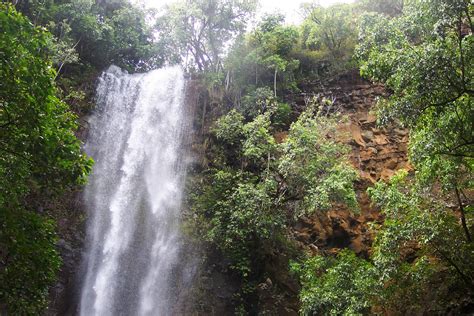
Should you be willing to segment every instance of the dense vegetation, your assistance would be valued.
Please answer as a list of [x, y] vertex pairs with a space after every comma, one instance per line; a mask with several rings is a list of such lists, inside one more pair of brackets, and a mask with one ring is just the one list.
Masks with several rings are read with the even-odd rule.
[[46, 304], [46, 296], [49, 286], [54, 279], [59, 267], [60, 261], [55, 245], [54, 223], [37, 212], [47, 197], [60, 194], [73, 185], [83, 183], [91, 166], [91, 161], [81, 153], [80, 144], [73, 133], [76, 127], [75, 117], [63, 102], [58, 99], [54, 80], [56, 73], [51, 66], [48, 54], [48, 44], [51, 38], [44, 30], [34, 27], [27, 18], [17, 13], [12, 6], [1, 4], [0, 21], [2, 36], [0, 41], [1, 53], [1, 63], [0, 72], [2, 80], [0, 95], [0, 141], [1, 145], [0, 168], [0, 226], [1, 263], [0, 286], [0, 301], [6, 303], [11, 312], [21, 314], [37, 314]]
[[282, 143], [276, 143], [272, 135], [277, 124], [276, 105], [248, 122], [243, 121], [245, 116], [234, 110], [218, 119], [213, 129], [215, 143], [212, 149], [214, 158], [212, 164], [193, 189], [191, 205], [194, 213], [198, 216], [193, 226], [197, 227], [200, 236], [213, 243], [233, 262], [231, 268], [238, 272], [242, 279], [243, 295], [254, 295], [254, 282], [258, 281], [260, 272], [258, 267], [271, 257], [270, 253], [277, 251], [284, 246], [288, 224], [298, 217], [318, 209], [323, 210], [329, 208], [332, 202], [340, 202], [353, 206], [357, 204], [352, 182], [356, 177], [356, 173], [348, 163], [346, 159], [347, 148], [335, 141], [337, 131], [334, 117], [327, 117], [310, 106], [290, 127], [287, 138]]
[[[472, 224], [472, 205], [465, 205], [466, 193], [472, 190], [473, 160], [473, 75], [474, 55], [472, 14], [474, 7], [466, 1], [415, 1], [406, 3], [400, 16], [393, 18], [378, 14], [364, 14], [360, 22], [360, 42], [356, 53], [360, 62], [362, 74], [373, 80], [381, 82], [393, 93], [387, 98], [379, 101], [377, 109], [380, 124], [395, 119], [410, 128], [410, 161], [416, 170], [413, 176], [402, 170], [387, 183], [382, 182], [369, 189], [369, 194], [385, 216], [384, 224], [376, 229], [377, 234], [370, 261], [356, 260], [350, 256], [342, 255], [336, 260], [325, 261], [310, 259], [296, 268], [303, 278], [302, 307], [308, 312], [350, 313], [378, 310], [382, 312], [397, 311], [403, 314], [420, 313], [426, 308], [420, 303], [429, 300], [432, 312], [443, 313], [454, 297], [472, 297], [474, 272], [470, 263], [473, 259]], [[353, 273], [351, 284], [332, 291], [319, 292], [320, 285], [328, 286], [334, 282], [347, 282], [347, 273]], [[335, 294], [350, 298], [345, 302], [328, 302], [328, 298]], [[326, 272], [322, 276], [308, 275], [307, 269]], [[407, 248], [412, 250], [414, 258], [407, 259]], [[434, 294], [432, 287], [438, 288]]]
[[[58, 4], [52, 1], [15, 1], [16, 6], [5, 3], [0, 4], [0, 79], [0, 313], [5, 307], [10, 314], [37, 315], [47, 306], [48, 289], [56, 279], [61, 262], [56, 246], [57, 238], [54, 221], [46, 214], [52, 212], [50, 203], [85, 183], [93, 161], [81, 152], [81, 143], [74, 134], [78, 126], [75, 114], [70, 111], [70, 106], [79, 114], [91, 108], [85, 96], [91, 93], [87, 80], [94, 80], [93, 76], [113, 62], [131, 70], [151, 68], [160, 64], [159, 56], [156, 52], [158, 46], [150, 42], [151, 32], [145, 24], [145, 13], [126, 1], [97, 5], [90, 1], [63, 1]], [[115, 33], [116, 28], [128, 31]]]
[[[196, 122], [204, 148], [205, 163], [193, 170], [189, 177], [186, 224], [195, 238], [221, 253], [240, 282], [240, 291], [234, 299], [237, 313], [262, 313], [257, 296], [257, 287], [268, 275], [265, 264], [283, 254], [293, 259], [286, 270], [301, 283], [300, 298], [301, 314], [410, 314], [472, 311], [474, 302], [473, 232], [474, 103], [474, 5], [468, 0], [367, 0], [325, 8], [311, 3], [302, 7], [304, 18], [300, 25], [286, 25], [282, 14], [265, 15], [251, 28], [247, 28], [258, 4], [254, 1], [207, 0], [179, 0], [160, 11], [144, 9], [125, 0], [107, 1], [56, 1], [23, 0], [0, 4], [0, 303], [0, 308], [14, 314], [39, 314], [47, 304], [48, 287], [53, 283], [60, 265], [54, 222], [42, 213], [44, 204], [85, 183], [93, 162], [82, 153], [80, 141], [75, 137], [76, 114], [84, 114], [90, 109], [94, 78], [112, 63], [131, 71], [143, 71], [178, 62], [205, 87]], [[384, 85], [388, 94], [375, 105], [379, 125], [396, 123], [410, 129], [409, 158], [414, 171], [401, 170], [388, 181], [380, 181], [367, 191], [382, 215], [381, 223], [370, 225], [375, 238], [370, 253], [362, 257], [345, 248], [332, 255], [321, 250], [314, 256], [297, 250], [290, 234], [298, 219], [336, 208], [350, 209], [355, 215], [359, 210], [354, 184], [358, 177], [348, 158], [351, 149], [341, 141], [347, 136], [337, 127], [347, 120], [329, 100], [321, 96], [306, 97], [304, 109], [297, 107], [293, 97], [302, 91], [307, 96], [312, 88], [355, 68], [367, 79]]]
[[[346, 249], [335, 257], [324, 255], [295, 260], [290, 268], [300, 279], [302, 287], [300, 296], [302, 314], [422, 313], [428, 311], [442, 314], [450, 308], [472, 304], [473, 270], [469, 263], [473, 261], [472, 224], [472, 207], [469, 196], [472, 189], [473, 143], [472, 125], [474, 121], [472, 104], [473, 52], [472, 5], [466, 1], [418, 1], [400, 2], [366, 1], [352, 6], [344, 5], [328, 8], [306, 6], [306, 18], [300, 27], [284, 25], [284, 17], [277, 15], [264, 17], [253, 30], [237, 39], [225, 62], [228, 80], [226, 89], [235, 110], [217, 120], [212, 131], [211, 164], [204, 180], [210, 187], [201, 187], [193, 204], [206, 234], [201, 234], [221, 249], [243, 276], [243, 290], [250, 297], [257, 295], [252, 291], [265, 274], [259, 267], [272, 258], [271, 253], [290, 252], [287, 234], [295, 218], [327, 209], [342, 201], [354, 207], [356, 203], [352, 183], [355, 179], [344, 156], [347, 152], [335, 140], [339, 138], [330, 132], [339, 117], [322, 118], [309, 108], [290, 125], [287, 138], [277, 145], [271, 135], [288, 127], [275, 119], [285, 103], [285, 96], [300, 89], [309, 82], [326, 79], [359, 64], [362, 76], [384, 84], [391, 94], [377, 104], [379, 124], [399, 123], [411, 130], [409, 156], [415, 172], [400, 171], [389, 183], [381, 182], [369, 189], [369, 194], [384, 216], [384, 224], [372, 226], [375, 239], [369, 259], [359, 258]], [[355, 42], [351, 23], [359, 24], [359, 42]], [[317, 105], [321, 112], [332, 103], [318, 100]], [[256, 306], [246, 305], [249, 312]]]

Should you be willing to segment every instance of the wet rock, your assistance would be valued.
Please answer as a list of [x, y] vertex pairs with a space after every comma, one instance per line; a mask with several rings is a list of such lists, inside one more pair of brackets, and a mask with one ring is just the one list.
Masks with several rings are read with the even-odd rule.
[[59, 239], [57, 243], [57, 246], [62, 250], [64, 250], [69, 252], [73, 252], [73, 249], [71, 245], [63, 239]]

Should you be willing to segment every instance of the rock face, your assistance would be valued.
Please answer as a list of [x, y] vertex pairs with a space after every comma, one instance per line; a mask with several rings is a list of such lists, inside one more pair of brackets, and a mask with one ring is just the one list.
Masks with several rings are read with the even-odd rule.
[[[383, 218], [378, 210], [372, 206], [366, 192], [367, 188], [380, 180], [386, 180], [401, 168], [410, 169], [407, 156], [408, 131], [395, 124], [383, 127], [377, 127], [375, 114], [371, 113], [378, 98], [387, 94], [382, 86], [372, 84], [364, 80], [354, 70], [324, 85], [304, 87], [305, 94], [293, 96], [297, 111], [304, 111], [308, 95], [322, 97], [333, 101], [332, 111], [339, 111], [348, 117], [348, 121], [340, 123], [341, 141], [351, 146], [352, 150], [350, 159], [360, 176], [355, 185], [360, 211], [356, 213], [341, 205], [334, 205], [329, 212], [318, 212], [300, 219], [294, 224], [289, 233], [300, 252], [316, 254], [335, 254], [343, 248], [350, 248], [360, 256], [368, 257], [374, 237], [368, 227], [369, 222], [382, 222]], [[288, 258], [279, 258], [270, 274], [275, 278], [271, 287], [265, 283], [258, 291], [260, 309], [268, 311], [271, 305], [278, 307], [276, 315], [296, 315], [299, 308], [298, 295], [298, 285], [288, 271]], [[275, 135], [276, 140], [283, 139], [287, 135]], [[280, 288], [276, 295], [268, 288]]]
[[375, 114], [372, 112], [377, 99], [388, 94], [382, 86], [372, 84], [360, 78], [357, 73], [353, 72], [345, 75], [331, 82], [325, 88], [312, 90], [314, 94], [319, 94], [334, 101], [334, 107], [349, 117], [349, 121], [339, 126], [340, 131], [347, 135], [342, 140], [352, 147], [351, 160], [354, 167], [358, 170], [360, 178], [356, 184], [360, 212], [357, 216], [344, 207], [336, 207], [324, 214], [316, 214], [302, 219], [294, 226], [293, 235], [303, 249], [316, 253], [322, 252], [335, 253], [342, 248], [348, 247], [360, 255], [368, 256], [373, 238], [367, 226], [369, 222], [380, 222], [382, 218], [378, 210], [372, 207], [366, 192], [367, 188], [380, 180], [388, 180], [398, 169], [411, 169], [407, 157], [408, 131], [395, 124], [383, 127], [377, 127]]
[[80, 265], [82, 257], [82, 252], [85, 235], [85, 227], [84, 223], [85, 215], [81, 192], [70, 192], [57, 201], [45, 207], [47, 213], [56, 220], [59, 239], [57, 243], [57, 248], [63, 261], [56, 284], [51, 288], [49, 297], [50, 303], [45, 315], [74, 315], [74, 310], [77, 302], [78, 294], [76, 291], [80, 274]]
[[[398, 170], [402, 168], [410, 168], [407, 158], [408, 131], [396, 125], [377, 127], [375, 114], [371, 112], [378, 97], [388, 94], [382, 86], [363, 81], [355, 70], [323, 85], [309, 85], [303, 88], [304, 94], [290, 96], [289, 102], [297, 113], [305, 109], [308, 96], [324, 97], [334, 101], [333, 111], [338, 111], [348, 116], [348, 121], [339, 123], [339, 129], [343, 135], [341, 140], [351, 146], [352, 150], [350, 159], [354, 167], [358, 170], [360, 177], [355, 185], [359, 204], [360, 212], [356, 214], [342, 205], [336, 205], [328, 212], [321, 212], [302, 218], [295, 223], [288, 233], [296, 245], [299, 255], [303, 252], [333, 254], [347, 247], [364, 257], [369, 257], [373, 237], [367, 224], [371, 222], [381, 222], [383, 219], [378, 210], [371, 206], [366, 189], [377, 181], [386, 180]], [[208, 254], [202, 263], [193, 291], [195, 300], [183, 314], [202, 315], [232, 315], [236, 306], [235, 295], [238, 290], [239, 282], [228, 268], [228, 265], [218, 253], [211, 251], [203, 251]], [[277, 253], [270, 255], [265, 267], [258, 267], [264, 270], [266, 276], [258, 286], [254, 299], [258, 310], [251, 313], [266, 315], [297, 315], [299, 307], [298, 294], [300, 285], [288, 271], [289, 261], [296, 254]], [[211, 113], [208, 108], [207, 115], [211, 118], [205, 119], [202, 103], [211, 103], [207, 96], [195, 94], [195, 120], [199, 120], [198, 124], [197, 138], [191, 141], [196, 160], [196, 165], [207, 166], [206, 153], [207, 141], [198, 137], [205, 135], [211, 120], [224, 113]], [[282, 142], [287, 135], [286, 131], [274, 135], [276, 142]]]

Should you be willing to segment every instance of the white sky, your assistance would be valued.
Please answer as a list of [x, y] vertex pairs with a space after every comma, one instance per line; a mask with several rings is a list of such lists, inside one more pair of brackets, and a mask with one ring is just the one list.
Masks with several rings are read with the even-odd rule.
[[[301, 4], [305, 2], [309, 2], [312, 0], [259, 0], [261, 7], [258, 11], [258, 17], [266, 13], [280, 12], [286, 15], [286, 23], [298, 23], [301, 19], [298, 10]], [[173, 0], [140, 0], [150, 7], [154, 7], [159, 8], [165, 4], [173, 2]], [[338, 3], [347, 3], [354, 2], [354, 0], [319, 0], [318, 2], [324, 6], [329, 6]]]

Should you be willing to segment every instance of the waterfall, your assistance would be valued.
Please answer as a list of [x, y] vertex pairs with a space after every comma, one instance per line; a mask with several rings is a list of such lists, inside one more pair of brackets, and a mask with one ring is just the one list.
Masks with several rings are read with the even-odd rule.
[[88, 231], [88, 249], [85, 258], [85, 273], [80, 302], [80, 315], [170, 315], [175, 302], [182, 272], [178, 263], [182, 241], [179, 230], [181, 190], [184, 171], [181, 143], [185, 125], [183, 105], [185, 81], [181, 69], [177, 67], [164, 68], [143, 74], [129, 74], [112, 65], [100, 78], [97, 93], [97, 108], [90, 121], [90, 130], [85, 151], [95, 159], [95, 165], [85, 192], [85, 202], [89, 212]]

